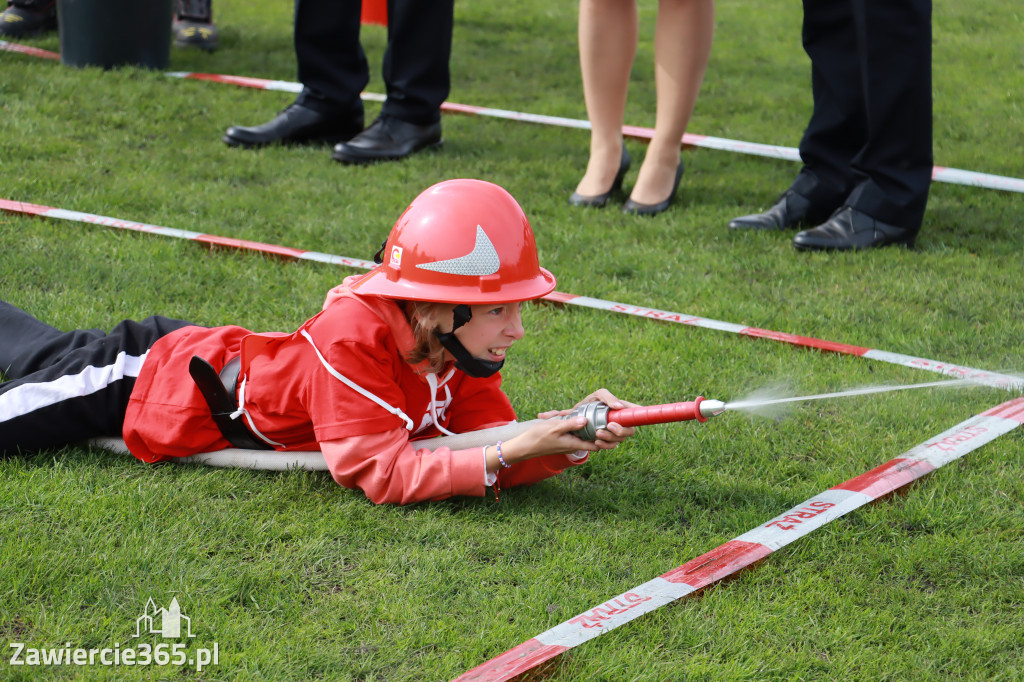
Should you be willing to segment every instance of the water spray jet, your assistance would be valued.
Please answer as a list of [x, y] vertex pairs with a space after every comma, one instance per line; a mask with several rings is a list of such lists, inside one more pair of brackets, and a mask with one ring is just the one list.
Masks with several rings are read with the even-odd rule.
[[839, 398], [925, 388], [950, 388], [982, 385], [978, 381], [971, 379], [961, 379], [959, 380], [944, 380], [920, 383], [899, 385], [860, 387], [843, 391], [802, 396], [774, 398], [755, 397], [726, 403], [723, 411], [743, 411], [756, 413], [764, 408], [793, 403], [835, 398]]

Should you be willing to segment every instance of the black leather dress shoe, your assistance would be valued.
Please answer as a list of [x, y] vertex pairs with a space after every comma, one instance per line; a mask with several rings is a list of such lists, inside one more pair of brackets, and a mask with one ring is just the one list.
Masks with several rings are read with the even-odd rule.
[[0, 15], [0, 38], [19, 38], [35, 36], [57, 28], [57, 10], [55, 2], [16, 3], [4, 2], [5, 9]]
[[442, 144], [440, 122], [427, 125], [412, 124], [389, 116], [379, 117], [364, 131], [348, 141], [335, 146], [332, 158], [347, 164], [362, 164], [387, 160], [398, 160], [425, 148]]
[[327, 143], [333, 144], [351, 138], [363, 130], [364, 121], [362, 112], [339, 116], [326, 114], [293, 102], [272, 120], [265, 124], [253, 127], [231, 126], [221, 140], [230, 146], [253, 148], [277, 143], [286, 144]]
[[605, 206], [613, 195], [621, 189], [624, 177], [631, 165], [631, 158], [624, 144], [620, 160], [620, 166], [609, 190], [601, 194], [595, 195], [582, 195], [576, 192], [572, 193], [569, 199], [569, 203], [574, 206], [599, 208]]
[[881, 222], [851, 207], [846, 206], [837, 211], [828, 221], [812, 229], [801, 231], [794, 237], [793, 246], [801, 250], [857, 250], [883, 246], [891, 244], [904, 244], [912, 247], [918, 231]]
[[645, 204], [633, 201], [631, 198], [627, 199], [622, 208], [622, 212], [626, 214], [650, 216], [656, 215], [668, 209], [675, 196], [684, 171], [683, 161], [679, 161], [672, 189], [668, 197], [663, 201], [652, 204]]
[[812, 204], [810, 200], [788, 188], [781, 196], [773, 206], [763, 213], [744, 216], [736, 218], [729, 222], [730, 229], [780, 230], [797, 228], [803, 225], [816, 225], [828, 219], [832, 209], [823, 209]]

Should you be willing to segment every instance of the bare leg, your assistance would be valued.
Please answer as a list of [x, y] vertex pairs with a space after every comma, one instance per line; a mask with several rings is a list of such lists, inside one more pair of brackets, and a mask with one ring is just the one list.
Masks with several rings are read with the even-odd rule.
[[586, 171], [576, 190], [579, 194], [591, 196], [606, 192], [612, 184], [620, 163], [622, 144], [622, 129], [629, 77], [636, 51], [638, 26], [635, 0], [580, 0], [579, 13], [579, 47], [584, 96], [591, 127], [590, 156]]
[[681, 140], [693, 111], [704, 76], [712, 44], [714, 28], [714, 0], [659, 0], [655, 44], [655, 78], [657, 101], [655, 133], [651, 141], [630, 197], [637, 203], [650, 204], [662, 201], [670, 194], [678, 165]]

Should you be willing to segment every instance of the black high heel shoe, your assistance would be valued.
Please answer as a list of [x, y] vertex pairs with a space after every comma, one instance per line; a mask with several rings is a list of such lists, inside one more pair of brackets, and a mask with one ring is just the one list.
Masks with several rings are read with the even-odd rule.
[[680, 160], [676, 173], [672, 189], [668, 197], [664, 200], [660, 202], [652, 204], [645, 204], [633, 201], [631, 198], [626, 201], [621, 209], [624, 214], [652, 216], [662, 212], [668, 209], [676, 194], [684, 169], [683, 162]]
[[620, 165], [612, 184], [611, 188], [607, 191], [601, 194], [589, 196], [573, 192], [569, 199], [571, 205], [583, 207], [594, 207], [596, 208], [605, 206], [613, 195], [621, 189], [624, 177], [630, 168], [631, 158], [624, 144], [623, 143]]

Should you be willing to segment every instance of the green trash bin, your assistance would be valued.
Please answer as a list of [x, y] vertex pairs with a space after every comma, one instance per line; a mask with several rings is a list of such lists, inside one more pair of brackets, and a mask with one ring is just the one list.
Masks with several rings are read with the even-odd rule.
[[165, 69], [169, 64], [171, 37], [171, 23], [174, 0], [57, 0], [61, 63], [77, 67], [96, 66], [107, 68], [128, 65], [136, 65], [153, 69]]

